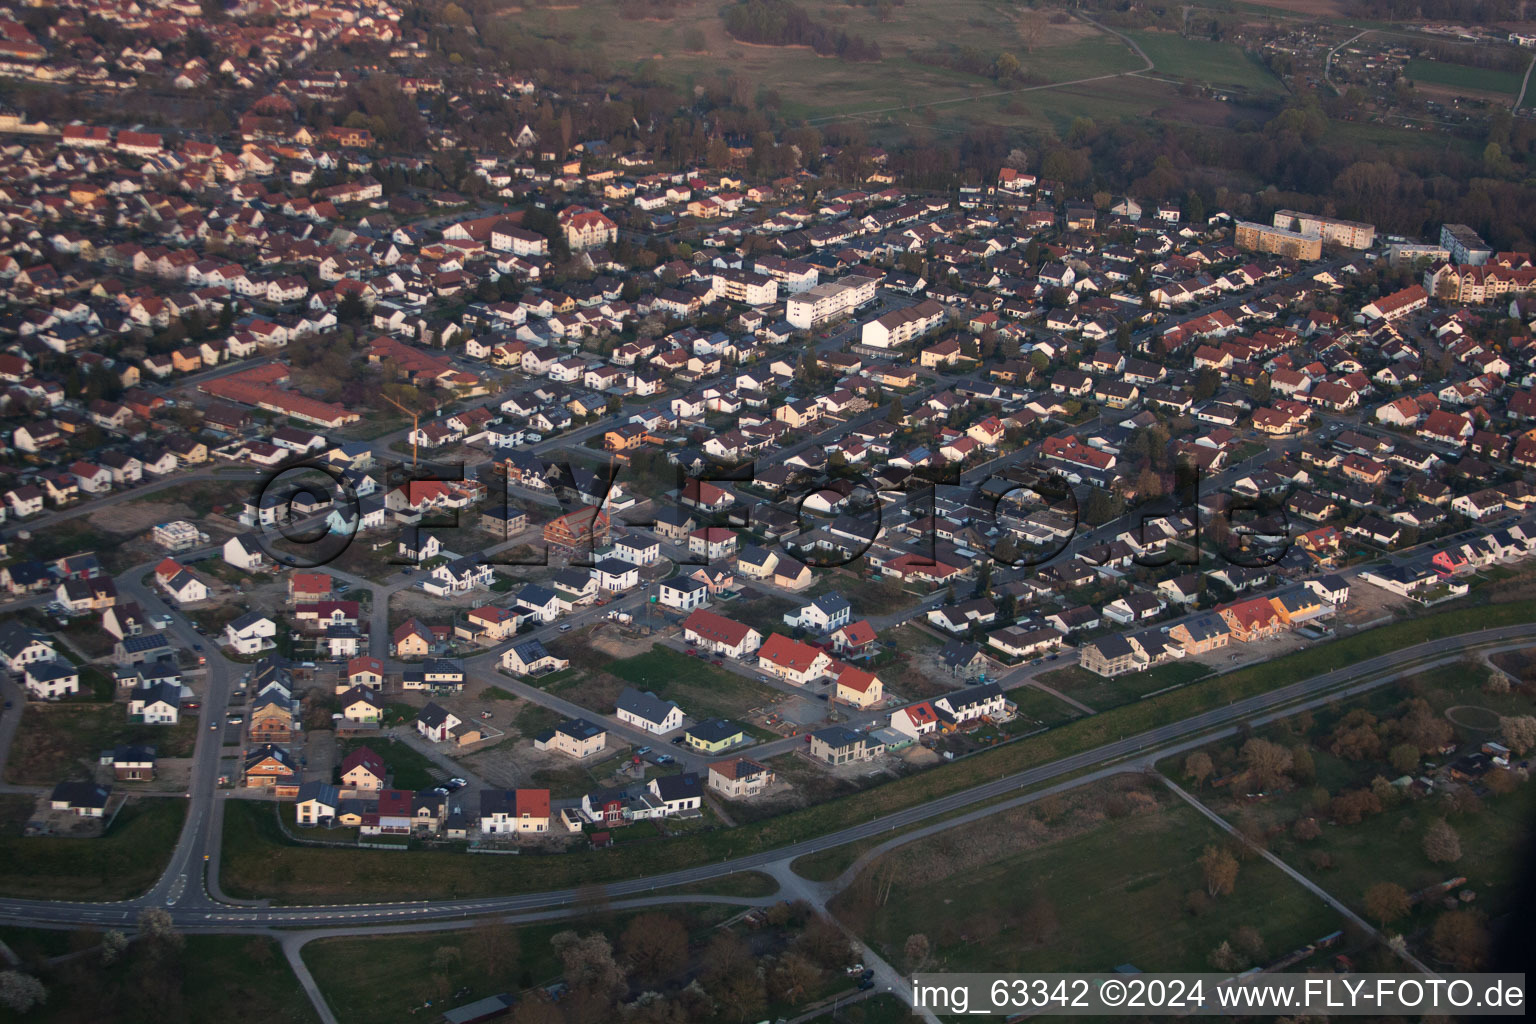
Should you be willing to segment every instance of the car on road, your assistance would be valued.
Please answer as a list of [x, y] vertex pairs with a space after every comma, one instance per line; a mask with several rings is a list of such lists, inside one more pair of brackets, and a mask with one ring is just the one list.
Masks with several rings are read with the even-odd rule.
[[653, 748], [649, 746], [644, 746], [634, 750], [634, 755], [642, 757], [650, 753]]
[[198, 651], [199, 652], [203, 651], [203, 646], [200, 644], [194, 643], [193, 646], [194, 651]]
[[867, 991], [873, 988], [875, 984], [872, 978], [861, 978], [857, 986], [858, 990], [863, 991]]
[[479, 717], [482, 719], [491, 719], [493, 716], [493, 712], [487, 711], [481, 711]]
[[671, 742], [673, 745], [682, 746], [686, 741], [686, 737], [682, 736], [672, 738]]
[[467, 781], [463, 778], [455, 777], [448, 780], [444, 785], [448, 787], [451, 792], [463, 788], [467, 785]]
[[655, 757], [655, 763], [658, 765], [667, 765], [675, 763], [675, 758], [668, 754], [661, 754]]
[[569, 632], [573, 627], [571, 624], [567, 623], [559, 626], [559, 632]]
[[211, 731], [216, 731], [219, 727], [217, 723], [212, 723], [209, 727]]
[[1052, 655], [1047, 656], [1046, 661], [1054, 661], [1059, 659], [1059, 655], [1055, 654], [1050, 654]]

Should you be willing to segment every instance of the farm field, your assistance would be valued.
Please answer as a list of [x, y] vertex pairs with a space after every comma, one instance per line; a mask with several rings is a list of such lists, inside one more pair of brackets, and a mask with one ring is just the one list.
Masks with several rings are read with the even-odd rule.
[[1513, 72], [1468, 66], [1446, 62], [1417, 58], [1409, 61], [1405, 70], [1406, 76], [1416, 82], [1479, 93], [1490, 93], [1514, 96], [1519, 90], [1522, 76]]
[[[1128, 777], [996, 816], [983, 823], [915, 842], [875, 862], [833, 904], [834, 911], [864, 939], [899, 963], [908, 935], [925, 933], [933, 949], [933, 970], [1103, 971], [1128, 962], [1144, 971], [1205, 970], [1209, 952], [1244, 926], [1258, 929], [1266, 954], [1284, 953], [1338, 928], [1338, 917], [1304, 895], [1297, 885], [1266, 861], [1244, 861], [1232, 894], [1204, 901], [1189, 894], [1204, 891], [1197, 860], [1206, 846], [1224, 841], [1216, 827], [1160, 790]], [[888, 899], [877, 906], [867, 896], [876, 879], [895, 880]]]

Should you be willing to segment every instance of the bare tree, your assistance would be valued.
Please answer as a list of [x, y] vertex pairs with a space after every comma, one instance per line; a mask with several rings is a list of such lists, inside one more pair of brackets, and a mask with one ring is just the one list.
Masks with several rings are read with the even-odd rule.
[[906, 969], [910, 972], [915, 972], [924, 968], [930, 959], [931, 953], [931, 947], [927, 936], [921, 933], [914, 933], [909, 935], [904, 945], [903, 958]]
[[1453, 863], [1461, 858], [1462, 852], [1458, 833], [1443, 818], [1433, 823], [1425, 833], [1422, 843], [1424, 853], [1433, 864]]
[[1184, 770], [1186, 776], [1194, 786], [1199, 787], [1214, 772], [1214, 766], [1209, 755], [1202, 751], [1189, 754], [1185, 761]]
[[1244, 744], [1241, 753], [1242, 760], [1249, 774], [1252, 784], [1262, 791], [1272, 789], [1284, 780], [1292, 765], [1292, 755], [1289, 749], [1265, 739], [1255, 737]]
[[1207, 893], [1213, 897], [1230, 894], [1235, 887], [1235, 883], [1239, 868], [1236, 858], [1225, 848], [1212, 845], [1207, 845], [1197, 862], [1202, 870]]
[[1432, 932], [1431, 945], [1436, 956], [1463, 971], [1477, 970], [1485, 966], [1490, 946], [1490, 937], [1482, 916], [1473, 910], [1457, 910], [1442, 914], [1436, 921]]
[[1368, 915], [1383, 927], [1405, 915], [1411, 907], [1411, 898], [1402, 886], [1392, 882], [1379, 882], [1369, 887], [1364, 893], [1363, 904]]
[[517, 960], [520, 950], [520, 946], [516, 930], [503, 921], [488, 919], [478, 924], [470, 933], [469, 940], [483, 967], [487, 976], [494, 977]]
[[644, 981], [660, 981], [676, 973], [687, 963], [688, 937], [686, 928], [677, 920], [664, 913], [647, 913], [634, 918], [625, 929], [620, 938], [620, 949], [636, 977]]

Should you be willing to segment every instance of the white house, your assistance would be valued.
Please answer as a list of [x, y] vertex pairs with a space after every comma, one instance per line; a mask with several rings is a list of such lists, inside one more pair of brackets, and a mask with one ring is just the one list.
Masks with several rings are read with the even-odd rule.
[[273, 641], [277, 628], [273, 620], [256, 612], [249, 612], [226, 624], [225, 631], [225, 644], [240, 654], [247, 655], [255, 654], [273, 645]]
[[681, 709], [673, 702], [661, 700], [652, 692], [643, 692], [627, 686], [621, 693], [616, 704], [616, 717], [621, 721], [635, 726], [647, 732], [659, 734], [670, 732], [681, 727], [685, 716]]
[[658, 590], [658, 600], [662, 605], [684, 611], [689, 611], [707, 604], [709, 592], [707, 583], [692, 577], [677, 577], [660, 582]]

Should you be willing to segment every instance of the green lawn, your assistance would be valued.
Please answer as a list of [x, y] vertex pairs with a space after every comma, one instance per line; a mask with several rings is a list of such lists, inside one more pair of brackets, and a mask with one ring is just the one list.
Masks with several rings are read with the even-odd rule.
[[381, 756], [390, 772], [392, 788], [419, 790], [433, 787], [446, 774], [432, 760], [405, 743], [385, 737], [342, 741], [337, 764], [358, 747], [367, 746]]
[[1488, 68], [1483, 68], [1420, 58], [1409, 60], [1405, 70], [1406, 77], [1417, 82], [1480, 92], [1513, 95], [1519, 91], [1522, 75], [1514, 72]]
[[86, 900], [120, 900], [136, 897], [150, 888], [163, 872], [179, 835], [185, 814], [185, 800], [173, 798], [141, 798], [128, 801], [105, 836], [97, 839], [50, 837], [25, 837], [20, 833], [35, 804], [31, 797], [0, 796], [0, 863], [6, 866], [0, 877], [0, 895], [22, 898]]
[[[120, 1024], [167, 1024], [229, 1017], [258, 1024], [312, 1024], [319, 1019], [273, 938], [259, 936], [189, 935], [169, 974], [173, 980], [165, 987], [152, 980], [132, 947], [118, 963], [103, 968], [91, 954], [39, 972], [49, 994], [46, 1003], [22, 1017], [4, 1016], [44, 1024], [95, 1024], [107, 1020]], [[9, 929], [26, 948], [54, 948], [60, 944], [53, 934], [86, 948], [100, 941], [92, 934]]]
[[775, 692], [743, 676], [714, 666], [703, 659], [692, 657], [659, 645], [646, 653], [610, 663], [606, 671], [640, 689], [654, 692], [661, 698], [674, 701], [690, 716], [696, 719], [721, 717], [739, 719], [751, 709], [763, 707], [775, 697]]
[[1037, 689], [1026, 686], [1008, 691], [1008, 697], [1018, 707], [1021, 718], [1029, 720], [1020, 723], [1024, 732], [1043, 726], [1054, 726], [1077, 717], [1083, 713], [1056, 697]]
[[779, 891], [779, 883], [764, 872], [748, 871], [725, 876], [714, 880], [669, 888], [661, 890], [662, 894], [713, 895], [753, 898], [770, 896]]
[[1040, 681], [1099, 711], [1139, 700], [1147, 694], [1158, 693], [1168, 688], [1185, 685], [1213, 674], [1211, 668], [1195, 661], [1175, 661], [1142, 672], [1128, 673], [1114, 677], [1103, 677], [1074, 664], [1039, 674]]
[[1254, 93], [1271, 93], [1282, 90], [1279, 81], [1261, 64], [1236, 45], [1199, 39], [1187, 39], [1172, 33], [1140, 30], [1125, 33], [1140, 46], [1160, 74], [1197, 80], [1219, 88], [1235, 88]]
[[934, 971], [1104, 971], [1128, 962], [1145, 971], [1208, 970], [1207, 954], [1243, 925], [1258, 929], [1270, 953], [1286, 952], [1337, 928], [1340, 921], [1267, 861], [1252, 860], [1242, 863], [1234, 892], [1193, 915], [1185, 908], [1188, 894], [1203, 887], [1197, 859], [1206, 845], [1223, 842], [1223, 834], [1193, 809], [1164, 799], [1163, 807], [1075, 829], [1069, 813], [1062, 824], [1048, 818], [1047, 830], [1067, 833], [1061, 840], [1039, 839], [1038, 825], [1016, 846], [1007, 833], [993, 839], [1004, 853], [981, 865], [966, 859], [963, 869], [941, 867], [954, 851], [988, 839], [976, 835], [979, 830], [1007, 831], [1018, 824], [997, 820], [921, 841], [893, 854], [901, 865], [931, 865], [947, 878], [917, 877], [909, 870], [898, 871], [889, 899], [873, 910], [860, 906], [857, 888], [834, 899], [833, 909], [881, 953], [899, 964], [908, 935], [927, 934], [934, 951]]

